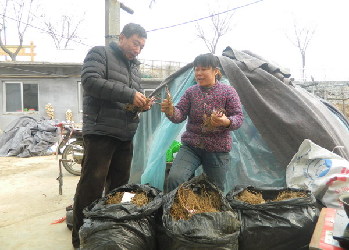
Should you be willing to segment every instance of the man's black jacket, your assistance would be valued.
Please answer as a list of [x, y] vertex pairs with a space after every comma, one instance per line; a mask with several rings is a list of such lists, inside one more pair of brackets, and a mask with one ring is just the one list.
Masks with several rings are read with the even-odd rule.
[[114, 137], [123, 141], [127, 141], [132, 140], [138, 126], [139, 120], [136, 114], [125, 110], [125, 105], [133, 102], [136, 91], [143, 92], [140, 85], [141, 77], [138, 69], [139, 63], [137, 60], [130, 61], [126, 59], [117, 44], [113, 42], [108, 46], [97, 46], [92, 48], [86, 56], [83, 64], [82, 71], [83, 101], [83, 135], [91, 134], [104, 135]]

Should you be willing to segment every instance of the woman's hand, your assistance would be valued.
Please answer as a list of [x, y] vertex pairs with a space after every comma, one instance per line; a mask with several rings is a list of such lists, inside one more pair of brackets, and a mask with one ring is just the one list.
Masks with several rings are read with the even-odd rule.
[[211, 115], [211, 122], [212, 126], [217, 127], [221, 127], [219, 126], [225, 127], [229, 127], [231, 122], [226, 116], [224, 113], [219, 111], [220, 112], [213, 112]]
[[161, 112], [163, 112], [170, 117], [173, 116], [174, 113], [174, 109], [173, 104], [166, 99], [164, 99], [161, 104]]

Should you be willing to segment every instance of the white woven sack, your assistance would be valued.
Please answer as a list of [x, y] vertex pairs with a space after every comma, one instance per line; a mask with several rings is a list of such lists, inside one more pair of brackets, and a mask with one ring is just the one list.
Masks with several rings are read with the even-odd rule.
[[311, 190], [315, 197], [323, 203], [327, 207], [338, 208], [342, 208], [342, 205], [338, 199], [341, 194], [345, 192], [349, 192], [349, 162], [338, 155], [317, 145], [310, 140], [306, 139], [301, 144], [298, 151], [294, 156], [287, 167], [286, 172], [286, 183], [288, 187], [307, 189]]

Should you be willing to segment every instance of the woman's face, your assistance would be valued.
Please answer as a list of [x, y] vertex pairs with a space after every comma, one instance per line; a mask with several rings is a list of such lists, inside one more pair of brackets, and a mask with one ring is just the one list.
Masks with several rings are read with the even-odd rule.
[[216, 74], [218, 73], [218, 69], [216, 68], [208, 67], [196, 66], [194, 69], [196, 82], [201, 86], [208, 87], [212, 86], [215, 84], [216, 80]]

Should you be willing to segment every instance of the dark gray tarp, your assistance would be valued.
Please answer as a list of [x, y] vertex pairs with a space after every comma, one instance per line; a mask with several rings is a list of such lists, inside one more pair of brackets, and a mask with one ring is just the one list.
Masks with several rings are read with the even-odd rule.
[[228, 47], [220, 58], [221, 65], [230, 82], [236, 89], [243, 105], [254, 124], [277, 158], [283, 166], [287, 166], [293, 156], [297, 151], [304, 139], [309, 139], [318, 145], [331, 151], [337, 146], [344, 146], [344, 149], [339, 149], [342, 156], [349, 160], [349, 140], [348, 131], [325, 106], [317, 101], [315, 102], [306, 91], [286, 83], [280, 78], [289, 76], [281, 73], [280, 69], [270, 64], [243, 52], [236, 51]]
[[8, 125], [3, 134], [0, 135], [0, 156], [12, 156], [25, 157], [46, 155], [49, 154], [48, 149], [58, 141], [58, 129], [54, 126], [55, 122], [51, 120], [44, 119], [44, 118], [37, 120], [35, 118], [27, 116], [23, 116], [13, 121], [13, 122]]
[[[222, 83], [231, 84], [237, 91], [241, 100], [245, 117], [244, 124], [237, 130], [232, 132], [233, 142], [233, 148], [230, 153], [232, 157], [232, 164], [227, 174], [227, 182], [225, 188], [227, 192], [236, 185], [253, 185], [257, 187], [281, 187], [286, 186], [285, 178], [287, 166], [303, 141], [309, 139], [318, 145], [331, 151], [337, 146], [345, 146], [334, 152], [349, 160], [349, 129], [345, 125], [349, 121], [340, 118], [334, 108], [324, 104], [322, 100], [309, 93], [300, 87], [292, 83], [289, 73], [283, 69], [248, 51], [238, 51], [227, 47], [219, 58], [223, 74]], [[165, 177], [165, 154], [172, 141], [179, 138], [185, 127], [185, 122], [178, 124], [172, 124], [160, 111], [160, 105], [155, 105], [151, 110], [142, 114], [140, 125], [135, 137], [135, 152], [132, 165], [131, 178], [133, 182], [138, 182], [141, 174], [141, 183], [149, 183], [161, 190]], [[164, 80], [151, 95], [162, 99], [166, 97], [165, 87], [168, 87], [176, 104], [187, 88], [196, 84], [193, 70], [193, 63], [189, 63]]]

